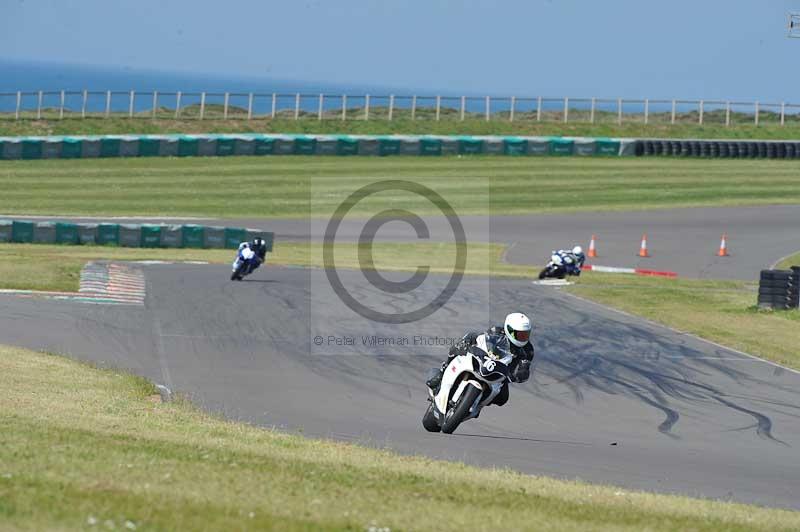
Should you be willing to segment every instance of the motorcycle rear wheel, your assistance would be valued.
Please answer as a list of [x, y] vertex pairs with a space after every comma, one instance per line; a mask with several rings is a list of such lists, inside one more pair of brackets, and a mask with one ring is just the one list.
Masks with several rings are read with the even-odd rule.
[[471, 407], [482, 391], [469, 384], [460, 397], [456, 405], [449, 409], [445, 416], [441, 429], [442, 433], [449, 434], [453, 433], [468, 414]]

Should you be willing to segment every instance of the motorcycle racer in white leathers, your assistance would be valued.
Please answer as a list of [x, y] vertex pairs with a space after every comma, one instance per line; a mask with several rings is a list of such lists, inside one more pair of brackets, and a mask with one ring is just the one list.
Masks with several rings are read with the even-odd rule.
[[[482, 336], [491, 336], [493, 341], [485, 343], [495, 345], [498, 350], [513, 354], [513, 360], [509, 367], [511, 381], [518, 383], [526, 382], [530, 376], [530, 369], [534, 354], [534, 349], [530, 341], [531, 321], [525, 314], [517, 312], [507, 315], [503, 326], [493, 326], [484, 333], [470, 332], [463, 336], [460, 341], [451, 347], [447, 358], [440, 368], [433, 368], [429, 373], [426, 385], [437, 394], [444, 371], [455, 357], [465, 354], [470, 347], [476, 345], [478, 340]], [[501, 406], [505, 404], [509, 397], [508, 384], [506, 383], [501, 391], [491, 404]]]

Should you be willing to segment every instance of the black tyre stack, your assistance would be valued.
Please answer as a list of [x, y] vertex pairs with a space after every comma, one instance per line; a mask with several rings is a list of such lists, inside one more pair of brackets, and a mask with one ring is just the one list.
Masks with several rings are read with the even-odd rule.
[[800, 303], [800, 267], [794, 265], [791, 270], [761, 270], [758, 299], [758, 306], [762, 308], [769, 308], [779, 310], [784, 310], [798, 307]]

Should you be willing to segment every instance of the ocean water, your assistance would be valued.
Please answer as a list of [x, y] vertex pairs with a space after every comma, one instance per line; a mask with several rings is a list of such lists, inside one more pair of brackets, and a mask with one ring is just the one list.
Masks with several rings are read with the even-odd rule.
[[[143, 113], [153, 109], [153, 90], [158, 92], [157, 107], [173, 110], [177, 104], [177, 91], [181, 92], [180, 107], [199, 104], [202, 92], [206, 92], [206, 105], [223, 105], [225, 92], [230, 93], [229, 106], [241, 109], [248, 108], [249, 93], [254, 93], [253, 108], [254, 115], [267, 115], [272, 111], [272, 93], [278, 94], [276, 107], [279, 112], [294, 110], [296, 94], [301, 94], [299, 109], [307, 113], [316, 113], [319, 108], [319, 94], [325, 94], [322, 104], [324, 112], [335, 113], [344, 106], [358, 113], [365, 105], [364, 95], [370, 94], [370, 107], [389, 107], [389, 95], [395, 95], [395, 109], [409, 109], [412, 105], [412, 96], [416, 95], [416, 109], [434, 110], [437, 95], [441, 96], [441, 107], [452, 118], [461, 106], [460, 96], [466, 96], [466, 112], [482, 115], [486, 111], [485, 95], [458, 88], [443, 90], [420, 88], [403, 88], [375, 85], [331, 83], [322, 81], [305, 81], [150, 71], [118, 67], [93, 67], [76, 65], [21, 62], [0, 59], [0, 113], [14, 113], [17, 105], [17, 91], [22, 91], [21, 108], [23, 116], [31, 116], [39, 105], [38, 91], [43, 91], [42, 108], [52, 111], [61, 107], [61, 90], [66, 91], [64, 105], [67, 113], [80, 113], [83, 109], [83, 91], [89, 91], [85, 111], [90, 114], [102, 114], [107, 106], [106, 93], [112, 91], [110, 108], [113, 113], [128, 113], [130, 106], [130, 92], [135, 91], [133, 112]], [[529, 114], [535, 112], [537, 103], [535, 94], [519, 95], [514, 112]], [[511, 103], [510, 96], [492, 95], [491, 113], [508, 113]], [[542, 111], [558, 111], [563, 109], [563, 100], [553, 98], [542, 100]], [[570, 108], [575, 110], [588, 109], [589, 101], [571, 102]], [[640, 104], [629, 104], [624, 113], [639, 112]], [[599, 105], [598, 110], [607, 107], [610, 112], [616, 103], [609, 101]]]

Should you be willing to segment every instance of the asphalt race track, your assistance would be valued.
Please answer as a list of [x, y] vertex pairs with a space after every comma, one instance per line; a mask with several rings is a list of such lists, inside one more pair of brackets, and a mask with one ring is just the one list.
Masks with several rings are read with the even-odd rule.
[[[266, 266], [241, 283], [229, 282], [227, 266], [175, 264], [142, 266], [148, 288], [144, 306], [100, 305], [0, 295], [0, 338], [3, 343], [56, 352], [133, 371], [191, 396], [198, 404], [231, 418], [412, 453], [565, 478], [800, 509], [800, 374], [763, 362], [525, 281], [467, 278], [442, 309], [415, 324], [398, 326], [360, 319], [332, 294], [324, 271]], [[528, 311], [534, 319], [535, 371], [529, 383], [513, 386], [507, 406], [486, 408], [479, 419], [467, 422], [452, 436], [425, 433], [420, 422], [425, 406], [424, 372], [443, 358], [445, 346], [411, 345], [364, 346], [361, 338], [459, 337], [466, 327], [484, 327], [514, 308]], [[339, 272], [345, 285], [353, 288], [354, 296], [375, 308], [395, 312], [418, 301], [392, 297], [364, 282], [361, 272]], [[419, 299], [438, 292], [448, 278], [431, 275]], [[353, 345], [335, 345], [338, 340], [353, 337]]]
[[[672, 271], [686, 277], [699, 278], [756, 280], [760, 269], [768, 267], [778, 259], [800, 250], [800, 205], [673, 209], [626, 212], [596, 212], [510, 216], [460, 216], [470, 240], [477, 242], [499, 242], [509, 246], [504, 259], [511, 263], [541, 265], [548, 261], [551, 250], [570, 247], [577, 243], [587, 247], [592, 234], [597, 234], [599, 257], [589, 261], [601, 265]], [[322, 240], [327, 221], [300, 219], [236, 219], [230, 220], [192, 219], [191, 223], [255, 227], [275, 232], [277, 240]], [[413, 231], [406, 223], [392, 222], [383, 226], [375, 237], [377, 241], [411, 242], [418, 241]], [[431, 231], [430, 240], [452, 241], [452, 235], [445, 219], [440, 217], [422, 217]], [[343, 242], [358, 240], [364, 220], [346, 218], [336, 236]], [[637, 257], [641, 235], [647, 232], [650, 258]], [[729, 257], [716, 257], [722, 233], [727, 233]]]

